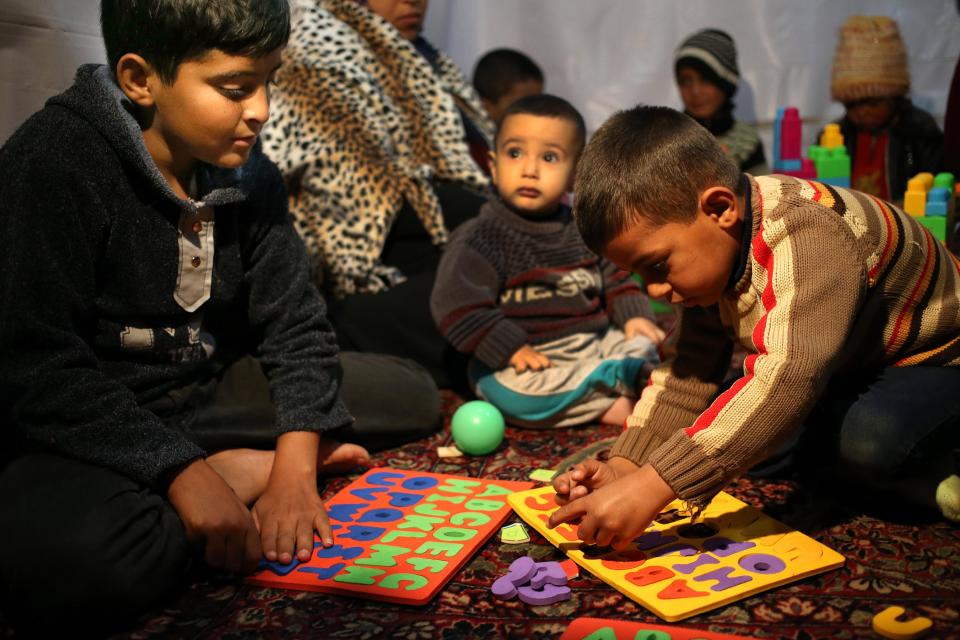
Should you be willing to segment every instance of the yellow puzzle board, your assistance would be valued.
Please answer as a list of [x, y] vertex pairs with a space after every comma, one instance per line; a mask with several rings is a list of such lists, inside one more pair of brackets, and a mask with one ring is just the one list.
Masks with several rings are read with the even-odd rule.
[[666, 621], [681, 620], [762, 591], [841, 566], [846, 562], [843, 556], [813, 539], [765, 515], [759, 510], [723, 492], [716, 496], [694, 525], [682, 515], [683, 503], [678, 500], [670, 504], [642, 535], [635, 538], [631, 547], [622, 552], [583, 545], [576, 533], [576, 525], [563, 524], [555, 529], [548, 529], [547, 519], [557, 508], [553, 487], [547, 486], [512, 494], [506, 499], [519, 515], [578, 564]]

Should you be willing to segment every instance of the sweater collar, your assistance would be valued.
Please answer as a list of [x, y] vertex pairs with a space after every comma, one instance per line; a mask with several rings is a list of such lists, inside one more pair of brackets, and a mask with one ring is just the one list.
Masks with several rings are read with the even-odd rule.
[[531, 235], [546, 235], [562, 231], [569, 225], [571, 218], [571, 209], [565, 205], [560, 204], [556, 212], [545, 217], [529, 217], [523, 216], [510, 209], [498, 194], [491, 194], [480, 212], [490, 216], [495, 217], [518, 231]]
[[176, 195], [161, 173], [147, 150], [140, 126], [135, 116], [138, 108], [120, 89], [107, 65], [85, 64], [78, 69], [73, 86], [65, 92], [50, 99], [47, 103], [65, 107], [77, 113], [98, 130], [124, 160], [133, 166], [142, 175], [168, 200], [175, 202], [180, 209], [195, 213], [204, 206], [216, 206], [246, 200], [252, 176], [246, 176], [242, 167], [235, 169], [225, 169], [199, 163], [196, 176], [198, 200], [184, 200]]
[[753, 239], [759, 231], [762, 214], [760, 207], [762, 203], [756, 181], [747, 174], [742, 174], [741, 181], [744, 200], [743, 204], [744, 214], [740, 250], [736, 267], [732, 272], [727, 287], [728, 292], [737, 295], [745, 291], [748, 286], [751, 277], [750, 252]]

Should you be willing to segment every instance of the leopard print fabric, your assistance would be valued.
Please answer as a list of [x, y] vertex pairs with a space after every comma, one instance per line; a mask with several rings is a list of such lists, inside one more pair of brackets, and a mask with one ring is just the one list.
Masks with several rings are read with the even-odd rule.
[[410, 203], [435, 245], [446, 242], [448, 234], [431, 181], [441, 179], [479, 190], [488, 182], [469, 154], [457, 104], [485, 136], [492, 140], [493, 127], [472, 87], [452, 61], [441, 52], [437, 72], [392, 25], [353, 0], [309, 0], [294, 7], [293, 30], [271, 97], [271, 117], [263, 132], [264, 150], [279, 166], [290, 188], [292, 213], [315, 266], [318, 282], [337, 297], [360, 292], [377, 292], [403, 281], [401, 272], [379, 262], [385, 239], [404, 200]]

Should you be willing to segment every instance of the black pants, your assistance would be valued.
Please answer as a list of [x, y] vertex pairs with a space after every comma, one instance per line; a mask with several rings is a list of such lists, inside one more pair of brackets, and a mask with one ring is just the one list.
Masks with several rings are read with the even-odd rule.
[[[73, 634], [107, 625], [124, 625], [156, 604], [180, 583], [192, 559], [180, 518], [165, 497], [114, 471], [52, 453], [37, 451], [16, 457], [0, 474], [0, 575], [5, 612], [26, 632], [46, 633], [58, 628]], [[332, 433], [337, 439], [354, 441], [378, 449], [433, 434], [439, 424], [439, 394], [429, 375], [413, 363], [388, 356], [344, 353], [342, 394], [357, 423]], [[256, 361], [244, 358], [213, 380], [181, 390], [151, 405], [163, 419], [209, 451], [240, 447], [273, 448], [273, 410], [265, 377]]]
[[[430, 312], [430, 298], [441, 253], [441, 249], [433, 245], [412, 208], [405, 202], [389, 234], [381, 257], [382, 263], [397, 267], [407, 277], [406, 281], [384, 292], [373, 294], [355, 294], [342, 299], [327, 296], [328, 314], [337, 335], [340, 348], [346, 351], [384, 353], [414, 360], [425, 368], [440, 387], [470, 392], [466, 377], [467, 358], [451, 347], [437, 329]], [[454, 186], [439, 184], [436, 189], [447, 228], [452, 230], [477, 214], [484, 201], [480, 196]]]
[[909, 507], [924, 509], [935, 508], [935, 491], [938, 483], [951, 474], [960, 473], [957, 457], [960, 443], [960, 367], [889, 367], [838, 375], [831, 379], [804, 425], [768, 459], [750, 471], [752, 476], [777, 476], [794, 467], [815, 485], [824, 487], [832, 494], [842, 493], [847, 501], [854, 497], [888, 503], [902, 509]]

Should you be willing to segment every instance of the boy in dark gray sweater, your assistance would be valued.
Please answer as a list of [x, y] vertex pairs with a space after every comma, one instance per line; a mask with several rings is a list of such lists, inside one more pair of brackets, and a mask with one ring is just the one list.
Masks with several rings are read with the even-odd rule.
[[[45, 624], [62, 620], [78, 626], [99, 619], [120, 622], [146, 608], [178, 581], [195, 548], [210, 567], [250, 572], [262, 556], [283, 563], [310, 558], [316, 529], [323, 544], [332, 545], [332, 533], [317, 489], [316, 474], [367, 462], [366, 449], [330, 438], [330, 430], [389, 431], [369, 438], [376, 445], [426, 434], [436, 425], [438, 393], [426, 373], [405, 362], [368, 356], [344, 358], [342, 368], [323, 302], [312, 284], [304, 248], [290, 222], [280, 173], [260, 152], [256, 136], [268, 117], [268, 90], [290, 30], [286, 0], [102, 0], [101, 17], [110, 66], [81, 66], [74, 85], [27, 121], [0, 151], [0, 350], [0, 395], [15, 438], [14, 459], [0, 474], [0, 579], [9, 611]], [[340, 395], [353, 385], [360, 415], [356, 429]]]

